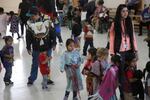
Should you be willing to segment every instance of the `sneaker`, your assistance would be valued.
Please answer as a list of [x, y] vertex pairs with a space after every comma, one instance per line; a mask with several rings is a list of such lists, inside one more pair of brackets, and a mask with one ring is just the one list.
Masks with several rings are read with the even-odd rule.
[[9, 82], [5, 82], [5, 84], [6, 86], [11, 85], [13, 85], [15, 83], [11, 81], [7, 81]]
[[48, 91], [50, 91], [50, 89], [46, 86], [47, 87], [43, 86], [42, 85], [42, 89]]
[[34, 84], [33, 83], [32, 81], [28, 81], [27, 85], [29, 86]]
[[47, 83], [49, 85], [54, 85], [54, 82], [52, 80], [48, 80]]
[[8, 86], [9, 84], [9, 82], [5, 82], [5, 86]]

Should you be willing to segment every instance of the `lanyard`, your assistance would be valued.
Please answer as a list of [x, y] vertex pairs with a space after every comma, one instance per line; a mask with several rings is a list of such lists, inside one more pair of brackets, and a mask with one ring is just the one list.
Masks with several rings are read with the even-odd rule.
[[125, 38], [124, 42], [125, 41], [124, 47], [126, 52], [127, 46], [127, 33], [126, 35], [127, 31], [125, 22], [125, 18], [123, 21], [123, 25], [124, 29], [123, 36]]

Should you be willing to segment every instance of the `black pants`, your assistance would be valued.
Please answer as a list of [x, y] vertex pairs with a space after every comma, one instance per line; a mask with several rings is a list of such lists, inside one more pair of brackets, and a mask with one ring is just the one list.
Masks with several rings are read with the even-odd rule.
[[94, 47], [93, 44], [93, 40], [85, 40], [84, 46], [83, 49], [83, 55], [86, 56], [87, 54], [87, 50], [89, 45], [91, 46], [89, 47]]
[[139, 31], [141, 35], [142, 33], [142, 28], [143, 26], [147, 26], [147, 28], [149, 31], [150, 21], [146, 22], [142, 22], [141, 20], [139, 27]]

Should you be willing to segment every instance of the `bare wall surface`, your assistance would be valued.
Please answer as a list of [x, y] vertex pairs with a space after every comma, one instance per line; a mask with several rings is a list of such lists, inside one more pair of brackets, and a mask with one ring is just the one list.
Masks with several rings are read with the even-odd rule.
[[[0, 7], [3, 7], [6, 13], [7, 12], [8, 12], [12, 10], [16, 12], [17, 14], [18, 8], [19, 3], [23, 0], [0, 0]], [[111, 8], [115, 8], [120, 4], [126, 2], [123, 0], [104, 0], [105, 3], [104, 4], [106, 7]], [[91, 0], [89, 0], [89, 1], [90, 1]]]
[[18, 8], [19, 4], [22, 0], [0, 0], [0, 7], [3, 7], [5, 12], [14, 11], [16, 14], [18, 12]]

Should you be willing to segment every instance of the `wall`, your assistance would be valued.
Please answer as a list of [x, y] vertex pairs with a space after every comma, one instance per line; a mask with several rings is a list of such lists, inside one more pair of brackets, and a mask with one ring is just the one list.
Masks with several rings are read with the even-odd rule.
[[[4, 7], [5, 11], [7, 11], [7, 12], [11, 10], [15, 11], [16, 13], [18, 11], [18, 7], [19, 3], [23, 0], [0, 0], [0, 7]], [[118, 5], [126, 2], [124, 1], [126, 0], [104, 0], [105, 3], [104, 4], [106, 7], [111, 8], [117, 8]], [[146, 1], [150, 1], [150, 0], [144, 0]], [[89, 0], [89, 1], [90, 1], [91, 0]]]
[[12, 10], [16, 13], [18, 12], [18, 8], [19, 4], [22, 0], [0, 0], [0, 7], [3, 7], [5, 12], [8, 12]]
[[124, 4], [125, 2], [125, 0], [104, 0], [104, 5], [109, 8], [117, 8], [119, 4]]

